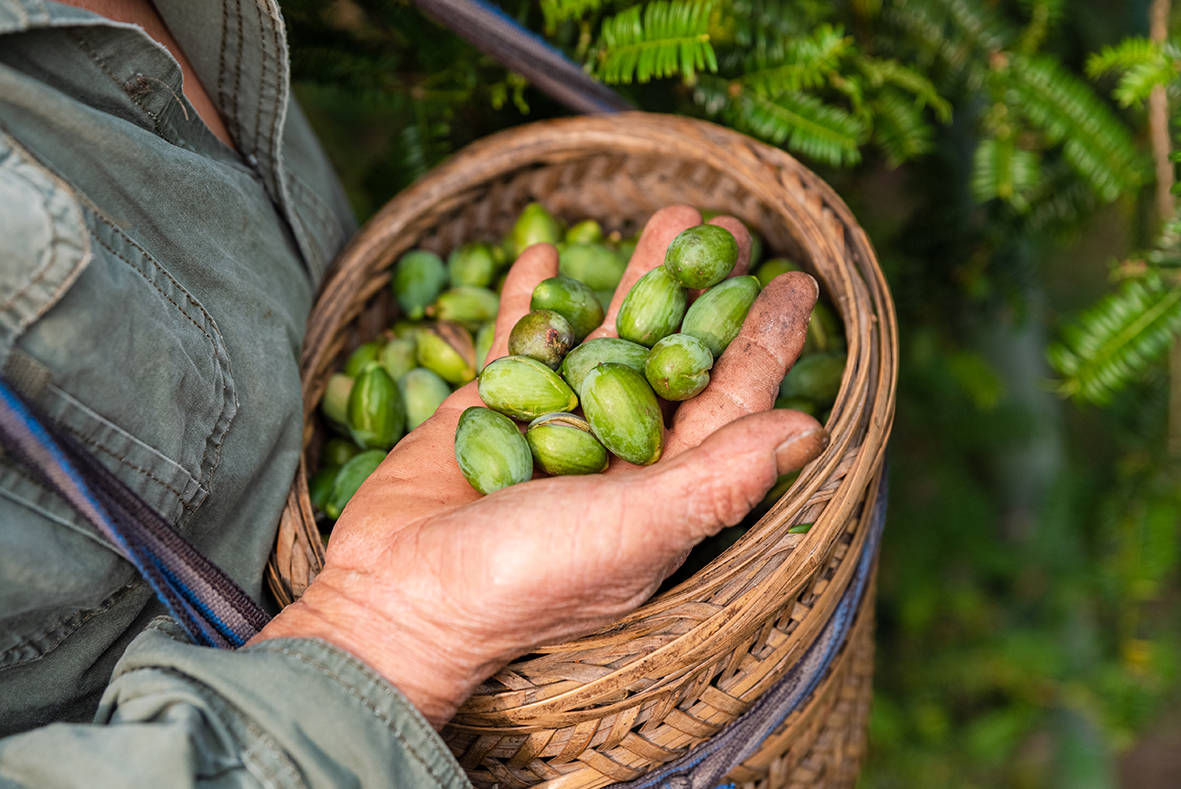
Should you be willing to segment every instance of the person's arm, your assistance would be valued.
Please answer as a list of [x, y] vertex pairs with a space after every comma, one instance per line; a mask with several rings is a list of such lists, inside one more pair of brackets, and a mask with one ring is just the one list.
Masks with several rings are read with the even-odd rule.
[[455, 788], [471, 786], [453, 757], [420, 712], [381, 676], [351, 654], [320, 640], [279, 638], [232, 652], [193, 646], [171, 620], [160, 618], [132, 643], [118, 664], [93, 724], [53, 724], [0, 740], [0, 786], [43, 787], [81, 786], [156, 787], [216, 786], [221, 787], [333, 787], [362, 786]]

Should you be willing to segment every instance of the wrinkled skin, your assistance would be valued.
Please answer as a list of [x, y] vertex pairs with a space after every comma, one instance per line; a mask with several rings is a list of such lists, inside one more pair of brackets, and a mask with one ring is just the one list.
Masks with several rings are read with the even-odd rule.
[[[657, 464], [642, 469], [615, 459], [603, 475], [539, 478], [481, 497], [462, 477], [453, 454], [453, 439], [460, 412], [480, 403], [474, 382], [453, 393], [432, 417], [401, 441], [352, 499], [334, 528], [324, 569], [300, 600], [283, 611], [254, 640], [282, 637], [319, 637], [355, 654], [398, 687], [439, 728], [483, 679], [536, 645], [571, 638], [604, 626], [644, 602], [701, 539], [741, 520], [782, 474], [806, 464], [827, 445], [827, 436], [815, 419], [795, 411], [771, 410], [781, 378], [800, 352], [818, 287], [810, 276], [796, 271], [779, 276], [759, 295], [740, 334], [716, 363], [710, 385], [699, 396], [681, 405], [667, 434], [665, 454]], [[621, 299], [642, 274], [661, 264], [668, 245], [679, 232], [702, 221], [699, 212], [685, 205], [659, 210], [648, 223], [602, 326], [589, 337], [612, 336]], [[490, 359], [505, 355], [510, 328], [527, 312], [534, 285], [557, 274], [557, 251], [546, 243], [528, 248], [514, 265], [505, 284]], [[749, 265], [750, 238], [740, 221], [720, 216], [712, 221], [733, 232], [739, 244], [739, 260], [731, 276], [744, 274]]]

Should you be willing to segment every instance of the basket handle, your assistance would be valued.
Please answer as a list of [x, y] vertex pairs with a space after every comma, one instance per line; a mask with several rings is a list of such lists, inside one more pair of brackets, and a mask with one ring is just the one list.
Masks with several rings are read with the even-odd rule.
[[579, 113], [606, 113], [636, 109], [633, 105], [617, 93], [596, 80], [539, 36], [524, 28], [501, 10], [481, 0], [413, 0], [420, 9], [486, 54], [519, 74], [560, 103]]

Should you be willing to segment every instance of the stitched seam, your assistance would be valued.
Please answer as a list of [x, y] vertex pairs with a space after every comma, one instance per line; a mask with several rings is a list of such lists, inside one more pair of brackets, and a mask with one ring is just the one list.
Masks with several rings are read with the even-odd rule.
[[[245, 136], [241, 123], [241, 115], [238, 109], [238, 105], [241, 95], [241, 80], [243, 68], [244, 22], [241, 6], [241, 0], [235, 0], [235, 16], [238, 30], [237, 55], [235, 62], [235, 75], [233, 95], [235, 111], [235, 118], [238, 125], [239, 138], [244, 140]], [[254, 148], [254, 139], [249, 142]]]
[[73, 30], [67, 30], [68, 37], [105, 73], [127, 98], [128, 98], [146, 114], [153, 122], [154, 129], [159, 135], [160, 131], [160, 120], [158, 114], [150, 110], [142, 103], [142, 99], [128, 92], [124, 85], [108, 67], [95, 50], [87, 43], [83, 37]]
[[[278, 129], [281, 106], [281, 98], [283, 93], [282, 64], [283, 54], [279, 31], [279, 20], [272, 14], [268, 13], [271, 23], [271, 31], [276, 67], [274, 93], [274, 102], [272, 112], [271, 127], [267, 138], [268, 150], [273, 166], [277, 166], [279, 161], [278, 148]], [[259, 6], [260, 22], [261, 26], [261, 6]]]
[[[164, 292], [157, 283], [140, 273], [140, 276], [157, 290], [159, 294], [175, 306], [180, 313], [196, 327], [208, 340], [213, 341], [212, 336], [202, 327], [170, 296]], [[102, 239], [95, 236], [96, 242], [123, 261], [134, 270], [138, 272], [138, 268], [125, 256]]]
[[227, 112], [228, 103], [225, 90], [226, 74], [225, 56], [228, 31], [228, 16], [225, 0], [221, 0], [221, 33], [219, 49], [218, 92], [219, 110], [223, 113]]
[[[311, 657], [279, 645], [271, 645], [265, 649], [277, 651], [295, 659], [315, 669], [320, 673], [334, 680], [376, 717], [387, 725], [391, 732], [421, 764], [423, 769], [435, 780], [441, 784], [445, 783], [444, 777], [437, 774], [423, 755], [398, 730], [393, 720], [362, 694], [360, 690], [349, 683], [330, 669], [327, 665]], [[458, 777], [458, 773], [452, 768], [452, 777]], [[395, 702], [400, 701], [394, 697]]]
[[[0, 309], [8, 310], [34, 286], [42, 282], [54, 269], [54, 264], [57, 260], [57, 244], [51, 244], [51, 253], [49, 258], [32, 279], [17, 291], [6, 301], [0, 305]], [[42, 198], [41, 204], [45, 211], [46, 216], [50, 218], [50, 224], [56, 227], [57, 223], [52, 219], [53, 215], [47, 199], [48, 194], [30, 179], [22, 175], [14, 168], [6, 167], [6, 171], [11, 173], [25, 182]], [[16, 158], [16, 149], [12, 148], [12, 158]], [[55, 233], [55, 237], [60, 238], [59, 234]], [[60, 288], [54, 295], [60, 292]], [[22, 161], [18, 159], [18, 164]]]
[[[30, 662], [29, 660], [18, 660], [10, 664], [3, 664], [19, 651], [31, 646], [35, 650], [38, 658], [44, 657], [57, 649], [68, 637], [94, 618], [108, 612], [129, 593], [141, 585], [141, 579], [137, 576], [99, 603], [97, 607], [80, 612], [76, 611], [59, 619], [50, 627], [37, 633], [23, 638], [20, 643], [0, 653], [0, 672]], [[43, 650], [33, 644], [34, 639], [50, 639], [57, 638], [56, 643], [47, 649]], [[63, 630], [68, 631], [59, 637], [56, 635]]]
[[182, 508], [186, 510], [195, 509], [192, 505], [185, 501], [184, 493], [146, 469], [142, 468], [126, 459], [125, 455], [118, 453], [104, 445], [96, 439], [86, 436], [71, 426], [62, 425], [67, 431], [83, 442], [116, 459], [124, 466], [140, 473], [144, 476], [159, 484], [176, 495], [180, 501]]
[[[265, 38], [262, 34], [263, 28], [261, 6], [262, 0], [252, 0], [255, 9], [259, 43], [260, 63], [259, 87], [260, 91], [267, 83], [267, 69], [269, 58]], [[262, 128], [261, 116], [262, 112], [261, 94], [256, 101], [255, 134], [255, 141], [257, 145], [259, 134]], [[269, 146], [264, 147], [265, 153], [269, 158], [271, 152]]]

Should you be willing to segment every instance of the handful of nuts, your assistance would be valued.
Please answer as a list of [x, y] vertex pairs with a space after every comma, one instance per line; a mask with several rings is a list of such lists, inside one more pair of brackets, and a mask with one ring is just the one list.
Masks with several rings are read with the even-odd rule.
[[[548, 474], [583, 474], [604, 471], [611, 455], [641, 466], [656, 462], [663, 452], [664, 422], [660, 399], [677, 402], [692, 398], [706, 388], [714, 361], [737, 335], [761, 286], [754, 275], [726, 279], [738, 261], [738, 245], [732, 234], [720, 226], [703, 224], [682, 231], [668, 247], [663, 265], [641, 276], [624, 298], [616, 322], [618, 338], [599, 338], [574, 346], [602, 321], [603, 312], [590, 287], [563, 275], [542, 281], [533, 292], [531, 310], [512, 329], [508, 343], [510, 355], [491, 362], [479, 374], [478, 393], [488, 408], [472, 406], [461, 416], [455, 439], [455, 454], [462, 473], [476, 490], [485, 494], [532, 478], [535, 465]], [[707, 289], [689, 306], [689, 290]], [[523, 436], [512, 420], [529, 422]]]
[[[739, 255], [734, 237], [722, 227], [707, 224], [688, 229], [671, 242], [663, 264], [637, 281], [625, 298], [616, 321], [618, 337], [585, 338], [600, 325], [637, 242], [616, 232], [606, 234], [594, 219], [565, 227], [540, 204], [530, 203], [503, 239], [463, 243], [444, 257], [418, 248], [401, 255], [392, 273], [392, 286], [402, 317], [376, 339], [356, 347], [329, 381], [320, 404], [327, 426], [338, 435], [324, 443], [308, 486], [324, 530], [401, 437], [428, 419], [453, 390], [479, 377], [478, 391], [486, 406], [465, 411], [456, 429], [455, 450], [463, 474], [483, 494], [530, 478], [536, 470], [552, 475], [596, 473], [605, 470], [612, 454], [636, 464], [655, 463], [663, 451], [665, 405], [693, 398], [708, 385], [713, 364], [739, 330], [760, 288], [780, 273], [800, 268], [782, 257], [758, 265], [762, 239], [752, 233], [751, 264], [756, 276], [729, 277]], [[782, 384], [776, 406], [802, 410], [824, 420], [839, 387], [845, 360], [841, 328], [830, 308], [818, 301], [809, 324], [804, 353]], [[530, 312], [514, 326], [507, 341], [510, 355], [485, 365], [508, 264], [531, 244], [553, 243], [559, 252], [559, 275], [539, 283], [532, 294]], [[784, 478], [772, 493], [776, 499], [791, 481]]]

